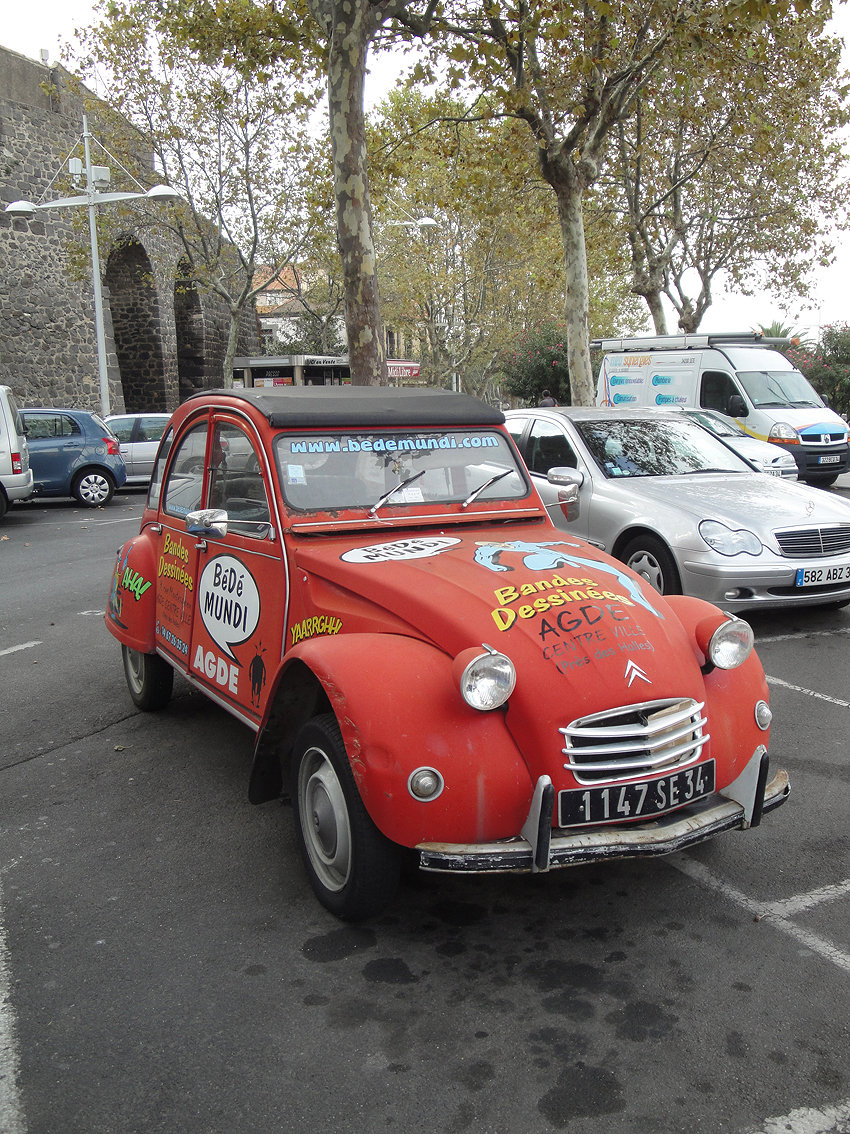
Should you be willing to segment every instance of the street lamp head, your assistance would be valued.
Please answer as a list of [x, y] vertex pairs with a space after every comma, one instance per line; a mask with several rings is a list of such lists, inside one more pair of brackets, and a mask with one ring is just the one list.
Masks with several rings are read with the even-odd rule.
[[18, 200], [7, 205], [4, 211], [14, 217], [20, 217], [30, 219], [35, 216], [36, 211], [36, 207], [33, 203], [23, 200]]
[[439, 222], [433, 218], [427, 216], [419, 219], [416, 223], [420, 229], [439, 227]]
[[163, 184], [159, 184], [154, 186], [145, 193], [145, 197], [151, 201], [160, 202], [175, 202], [183, 199], [181, 195], [171, 186]]

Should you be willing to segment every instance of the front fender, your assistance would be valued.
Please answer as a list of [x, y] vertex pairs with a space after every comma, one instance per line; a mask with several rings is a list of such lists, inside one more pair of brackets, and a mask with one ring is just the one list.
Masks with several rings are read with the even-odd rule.
[[[354, 776], [368, 812], [378, 828], [392, 841], [411, 847], [422, 841], [479, 842], [517, 835], [528, 814], [533, 788], [529, 772], [505, 725], [503, 711], [479, 712], [466, 705], [451, 673], [452, 658], [424, 641], [399, 635], [351, 634], [311, 639], [287, 653], [287, 663], [297, 658], [317, 676], [338, 720]], [[441, 773], [445, 785], [440, 795], [426, 803], [414, 798], [406, 787], [411, 773], [424, 765]]]
[[142, 653], [152, 653], [155, 649], [156, 550], [151, 535], [143, 530], [139, 535], [128, 541], [119, 550], [105, 618], [107, 628], [123, 644]]
[[[770, 730], [763, 730], [756, 724], [755, 707], [759, 699], [769, 703], [769, 689], [760, 660], [754, 650], [741, 666], [731, 670], [712, 669], [703, 677], [711, 740], [711, 754], [716, 758], [718, 787], [733, 781], [746, 765], [757, 745], [768, 747]], [[708, 617], [716, 617], [719, 625], [725, 617], [717, 607], [701, 599], [684, 596], [666, 596], [666, 601], [686, 630], [698, 661], [702, 665], [706, 661], [697, 644], [695, 632], [698, 623]]]

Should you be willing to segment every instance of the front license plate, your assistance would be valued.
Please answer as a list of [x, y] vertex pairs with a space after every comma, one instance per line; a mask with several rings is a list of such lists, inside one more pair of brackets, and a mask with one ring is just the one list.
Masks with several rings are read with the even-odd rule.
[[559, 791], [559, 827], [610, 823], [620, 821], [650, 818], [661, 815], [713, 793], [715, 789], [715, 762], [711, 760], [661, 778], [635, 783], [607, 787]]
[[836, 454], [834, 455], [821, 455], [818, 460], [818, 463], [822, 465], [831, 464], [836, 464], [840, 462], [840, 454]]
[[850, 565], [842, 566], [811, 568], [807, 569], [801, 568], [796, 571], [796, 587], [805, 587], [831, 584], [850, 580]]

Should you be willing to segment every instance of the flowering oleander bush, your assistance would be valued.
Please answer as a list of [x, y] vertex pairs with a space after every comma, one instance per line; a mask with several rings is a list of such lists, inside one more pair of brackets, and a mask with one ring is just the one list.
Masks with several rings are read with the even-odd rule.
[[524, 405], [536, 406], [542, 398], [544, 390], [548, 390], [560, 405], [571, 404], [569, 374], [567, 360], [566, 326], [561, 323], [547, 322], [537, 324], [523, 333], [505, 353], [504, 366], [508, 376], [505, 387], [510, 396], [521, 400]]
[[830, 406], [846, 420], [850, 414], [850, 326], [846, 323], [835, 323], [822, 328], [819, 341], [815, 347], [805, 345], [793, 346], [784, 351], [789, 360], [806, 376], [818, 393], [827, 398]]

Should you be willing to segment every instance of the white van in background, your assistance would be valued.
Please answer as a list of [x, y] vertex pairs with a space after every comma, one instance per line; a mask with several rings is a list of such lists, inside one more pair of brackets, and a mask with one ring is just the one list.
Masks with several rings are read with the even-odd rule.
[[29, 466], [28, 448], [23, 422], [10, 387], [0, 384], [0, 519], [4, 516], [10, 503], [30, 497], [33, 490], [33, 474]]
[[768, 340], [756, 332], [595, 340], [590, 346], [605, 352], [598, 378], [596, 404], [608, 406], [687, 406], [713, 410], [733, 420], [749, 436], [785, 447], [797, 462], [799, 480], [827, 487], [850, 467], [847, 423], [826, 406], [805, 377], [780, 352], [770, 349], [770, 343], [786, 345], [788, 340]]

